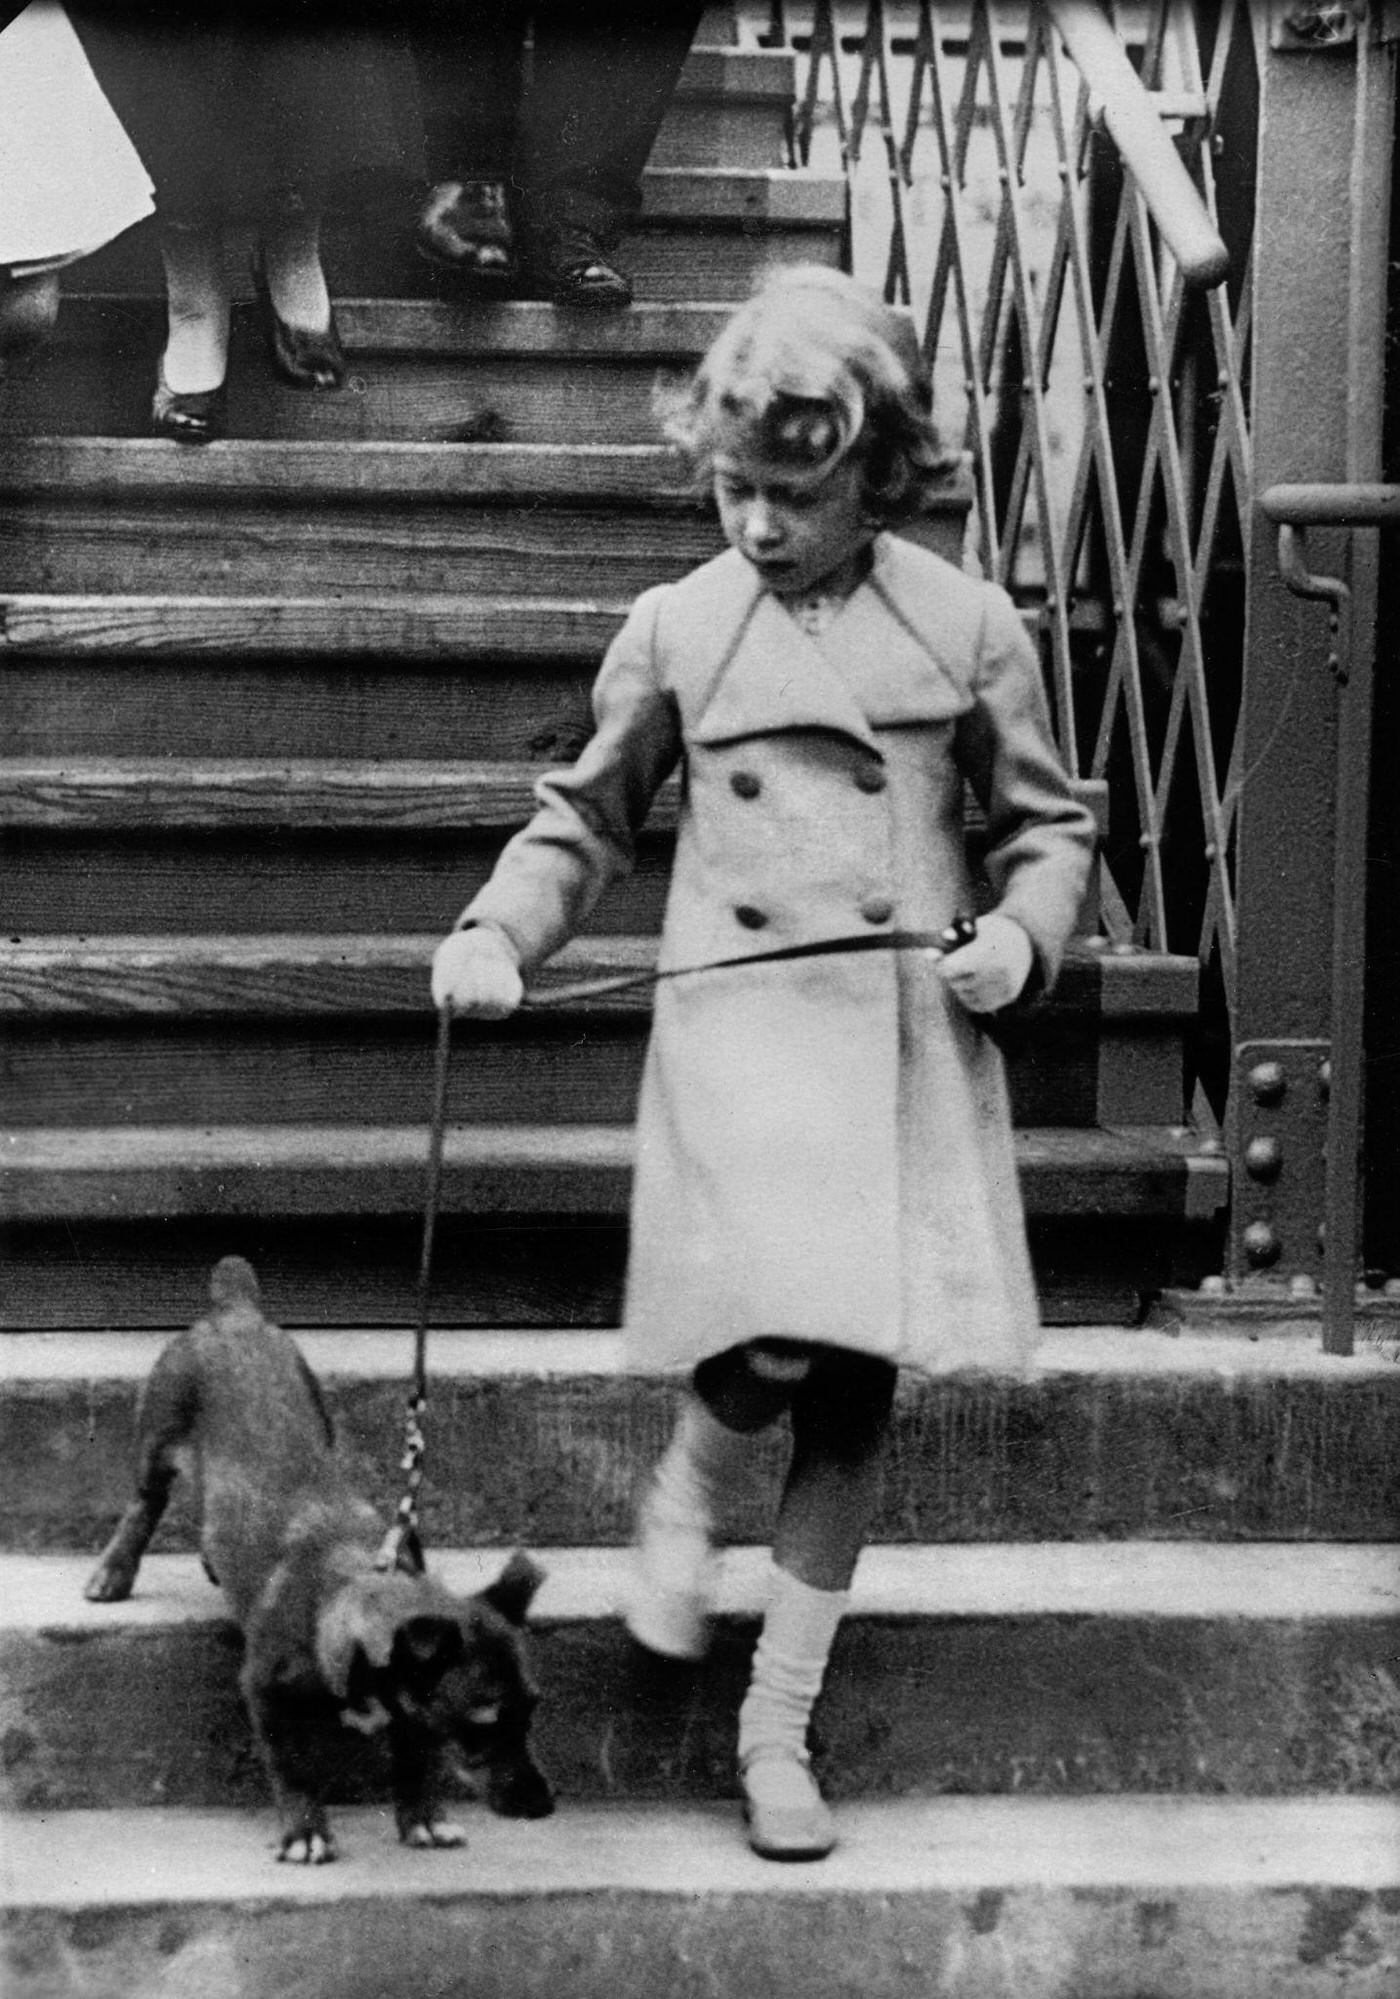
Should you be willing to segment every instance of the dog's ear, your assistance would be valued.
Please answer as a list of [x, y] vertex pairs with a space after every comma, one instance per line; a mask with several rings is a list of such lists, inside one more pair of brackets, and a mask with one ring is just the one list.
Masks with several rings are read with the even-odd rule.
[[358, 1577], [339, 1590], [318, 1616], [316, 1632], [317, 1663], [327, 1686], [339, 1699], [347, 1696], [356, 1659], [360, 1654], [372, 1668], [385, 1668], [390, 1662], [396, 1634], [404, 1614], [404, 1579], [392, 1576]]
[[418, 1676], [439, 1676], [462, 1658], [465, 1647], [464, 1633], [457, 1618], [442, 1614], [415, 1614], [400, 1623], [394, 1635], [393, 1656], [396, 1664], [410, 1668]]
[[523, 1628], [530, 1605], [545, 1579], [545, 1571], [525, 1553], [517, 1551], [495, 1581], [480, 1593], [482, 1599], [514, 1626]]

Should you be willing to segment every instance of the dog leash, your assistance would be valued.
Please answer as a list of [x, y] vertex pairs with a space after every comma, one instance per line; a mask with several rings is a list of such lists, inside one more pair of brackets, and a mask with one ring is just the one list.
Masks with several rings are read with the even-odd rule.
[[[422, 1485], [427, 1401], [427, 1342], [433, 1247], [440, 1201], [451, 1046], [452, 1012], [445, 1006], [438, 1013], [419, 1268], [417, 1276], [413, 1380], [405, 1415], [404, 1442], [399, 1468], [405, 1481], [394, 1519], [376, 1556], [376, 1569], [391, 1570], [406, 1561], [419, 1568], [419, 1497]], [[978, 932], [974, 917], [959, 914], [943, 932], [905, 930], [847, 935], [689, 965], [587, 980], [524, 1001], [522, 1010], [541, 1011], [588, 999], [652, 987], [663, 982], [750, 965], [775, 964], [825, 956], [920, 950], [951, 951], [973, 940]]]
[[593, 978], [524, 999], [521, 1010], [534, 1012], [651, 987], [668, 981], [754, 965], [768, 965], [810, 958], [898, 951], [935, 950], [945, 954], [973, 940], [978, 932], [974, 917], [959, 914], [943, 932], [898, 929], [890, 931], [845, 935], [681, 966]]
[[452, 1017], [450, 1007], [442, 1007], [438, 1015], [428, 1153], [425, 1180], [422, 1233], [416, 1295], [413, 1381], [405, 1416], [404, 1445], [399, 1467], [405, 1482], [393, 1522], [375, 1559], [379, 1570], [391, 1570], [407, 1561], [414, 1568], [422, 1567], [419, 1540], [419, 1504], [425, 1449], [424, 1424], [427, 1405], [427, 1341], [433, 1246], [440, 1199], [451, 1044]]

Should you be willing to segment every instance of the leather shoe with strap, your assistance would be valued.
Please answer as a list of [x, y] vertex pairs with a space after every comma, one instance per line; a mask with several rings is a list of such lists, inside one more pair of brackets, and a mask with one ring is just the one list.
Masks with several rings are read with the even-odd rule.
[[786, 1751], [765, 1749], [749, 1755], [741, 1767], [740, 1778], [750, 1847], [760, 1857], [776, 1861], [801, 1862], [825, 1858], [838, 1843], [834, 1816], [822, 1798], [804, 1757]]
[[532, 246], [532, 271], [541, 294], [562, 306], [592, 310], [621, 310], [631, 303], [634, 292], [629, 278], [611, 262], [599, 236], [583, 226], [555, 224], [537, 231]]
[[507, 190], [503, 182], [489, 178], [470, 178], [434, 184], [419, 214], [414, 236], [416, 250], [429, 262], [456, 275], [473, 289], [497, 292], [513, 283], [517, 276], [517, 258]]

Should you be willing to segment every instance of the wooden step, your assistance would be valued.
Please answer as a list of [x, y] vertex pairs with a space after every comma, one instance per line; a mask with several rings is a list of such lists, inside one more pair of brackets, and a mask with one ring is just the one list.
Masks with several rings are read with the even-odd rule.
[[[1395, 1547], [1040, 1543], [1024, 1546], [867, 1548], [814, 1718], [815, 1766], [832, 1801], [887, 1795], [1113, 1795], [1128, 1791], [1257, 1797], [1387, 1790], [1391, 1775], [1384, 1743], [1358, 1744], [1358, 1726], [1386, 1688], [1400, 1633]], [[0, 1658], [7, 1684], [21, 1688], [26, 1742], [12, 1745], [0, 1778], [0, 1810], [265, 1805], [268, 1795], [238, 1688], [239, 1650], [221, 1598], [194, 1556], [147, 1557], [130, 1603], [91, 1606], [81, 1597], [92, 1556], [0, 1557]], [[721, 1560], [713, 1646], [702, 1671], [643, 1669], [615, 1615], [630, 1581], [630, 1551], [544, 1547], [537, 1555], [548, 1577], [531, 1611], [531, 1653], [542, 1696], [533, 1734], [542, 1761], [566, 1801], [733, 1799], [734, 1719], [744, 1692], [768, 1567], [766, 1547], [731, 1547]], [[388, 1789], [382, 1743], [343, 1756], [332, 1797], [339, 1804], [384, 1797]], [[463, 1595], [486, 1585], [502, 1566], [502, 1552], [433, 1548], [431, 1570]]]
[[[1306, 1331], [1255, 1341], [1221, 1326], [1193, 1335], [1119, 1325], [1046, 1329], [1026, 1377], [982, 1373], [901, 1379], [872, 1539], [880, 1545], [1120, 1544], [1390, 1544], [1400, 1569], [1400, 1378], [1390, 1342], [1362, 1340], [1347, 1360], [1323, 1353], [1317, 1319]], [[665, 1448], [681, 1391], [678, 1381], [632, 1373], [616, 1330], [467, 1328], [435, 1311], [428, 1352], [430, 1396], [422, 1505], [429, 1546], [626, 1546], [637, 1482]], [[114, 1332], [104, 1320], [83, 1332], [9, 1333], [0, 1341], [0, 1546], [15, 1551], [97, 1551], [130, 1493], [137, 1396], [169, 1332]], [[378, 1322], [359, 1328], [299, 1329], [296, 1338], [322, 1383], [354, 1481], [376, 1505], [392, 1509], [399, 1496], [398, 1449], [412, 1353], [412, 1330]], [[789, 1446], [781, 1431], [758, 1447], [754, 1469], [726, 1493], [723, 1539], [759, 1544], [771, 1533], [773, 1491]], [[186, 1324], [202, 1308], [210, 1265], [186, 1239], [178, 1270], [144, 1299], [150, 1323]], [[195, 1548], [195, 1520], [187, 1495], [174, 1501], [157, 1547], [175, 1553]], [[278, 1268], [260, 1268], [267, 1310], [286, 1320], [297, 1303]], [[417, 1246], [404, 1238], [401, 1261], [412, 1270]]]
[[333, 1868], [274, 1868], [272, 1814], [161, 1809], [31, 1815], [0, 1828], [11, 1861], [5, 1967], [9, 1999], [163, 1999], [215, 1990], [316, 1999], [383, 1999], [388, 1992], [441, 1990], [444, 1966], [470, 1965], [472, 1999], [517, 1999], [529, 1992], [581, 1999], [697, 1999], [702, 1992], [771, 1994], [773, 1999], [902, 1999], [920, 1987], [983, 1999], [1222, 1999], [1391, 1999], [1400, 1935], [1400, 1812], [1389, 1798], [1202, 1799], [1123, 1795], [1109, 1799], [973, 1798], [852, 1803], [841, 1811], [842, 1846], [819, 1867], [776, 1867], [749, 1854], [735, 1806], [566, 1805], [549, 1821], [522, 1824], [472, 1810], [467, 1848], [428, 1856], [396, 1846], [382, 1810], [342, 1815], [343, 1858]]
[[[0, 824], [9, 828], [10, 861], [0, 902], [0, 930], [21, 938], [61, 929], [66, 934], [189, 932], [232, 934], [301, 929], [396, 932], [446, 929], [490, 871], [504, 838], [533, 811], [532, 781], [543, 766], [571, 759], [586, 737], [585, 709], [567, 699], [538, 725], [530, 762], [439, 763], [422, 760], [340, 763], [315, 760], [91, 758], [0, 760]], [[674, 786], [664, 789], [638, 845], [637, 865], [601, 901], [587, 928], [609, 934], [657, 931], [668, 887]], [[967, 837], [974, 857], [985, 842], [985, 830], [973, 812]], [[1086, 782], [1081, 794], [1097, 808], [1104, 804], [1104, 786]], [[1092, 890], [1082, 915], [1086, 932], [1096, 923]]]
[[[430, 1088], [425, 1017], [432, 936], [336, 937], [60, 939], [0, 948], [0, 1014], [8, 1015], [7, 1117], [13, 1127], [58, 1124], [338, 1122], [352, 1097], [366, 1123], [398, 1124], [415, 1116]], [[1074, 947], [1053, 1000], [1028, 1019], [1009, 1051], [1013, 1116], [1026, 1125], [1161, 1124], [1183, 1117], [1184, 1031], [1196, 1015], [1197, 961]], [[634, 1115], [651, 995], [644, 989], [582, 999], [493, 1029], [464, 1030], [450, 1114], [454, 1122], [622, 1122]], [[625, 937], [573, 945], [554, 959], [533, 985], [543, 1001], [577, 983], [647, 972], [655, 963], [655, 940]]]
[[[288, 1322], [313, 1326], [409, 1323], [417, 1310], [416, 1279], [421, 1247], [421, 1209], [408, 1204], [394, 1212], [319, 1216], [309, 1229], [303, 1217], [260, 1211], [254, 1201], [239, 1215], [197, 1212], [197, 1199], [172, 1215], [130, 1216], [118, 1197], [98, 1219], [7, 1220], [0, 1235], [0, 1330], [173, 1326], [189, 1319], [191, 1275], [236, 1250], [263, 1272]], [[435, 1314], [463, 1326], [614, 1326], [621, 1311], [628, 1237], [621, 1211], [609, 1215], [448, 1213], [438, 1219], [432, 1285]], [[1044, 1321], [1059, 1326], [1134, 1321], [1170, 1286], [1184, 1292], [1220, 1270], [1222, 1211], [1205, 1214], [1029, 1214], [1029, 1236]], [[1204, 1143], [1201, 1154], [1218, 1171], [1220, 1162]], [[420, 1152], [426, 1157], [426, 1127], [419, 1125]]]
[[651, 151], [651, 167], [681, 167], [771, 168], [787, 164], [789, 128], [796, 87], [796, 57], [784, 50], [695, 45], [692, 49]]
[[[776, 266], [809, 261], [836, 266], [841, 259], [847, 200], [844, 179], [811, 169], [662, 166], [643, 175], [641, 214], [623, 232], [616, 252], [642, 301], [731, 302], [747, 297], [758, 277]], [[332, 295], [338, 297], [451, 296], [452, 279], [425, 262], [413, 249], [409, 216], [399, 228], [329, 223], [323, 235], [324, 260]], [[83, 264], [82, 291], [159, 296], [162, 282], [154, 225], [145, 222]]]
[[[346, 390], [336, 395], [301, 394], [278, 381], [267, 364], [256, 314], [246, 302], [236, 313], [229, 376], [228, 434], [233, 438], [452, 441], [470, 426], [501, 441], [544, 444], [656, 442], [659, 432], [653, 396], [659, 381], [680, 376], [694, 365], [729, 316], [729, 306], [643, 303], [615, 315], [563, 314], [544, 302], [515, 301], [490, 305], [441, 298], [338, 300], [337, 321], [350, 363]], [[0, 436], [146, 435], [156, 361], [165, 336], [162, 299], [79, 295], [64, 298], [57, 338], [29, 378], [8, 385], [0, 411]]]
[[[6, 1131], [0, 1156], [0, 1218], [18, 1221], [98, 1220], [115, 1218], [379, 1215], [418, 1212], [422, 1200], [425, 1138], [423, 1126], [283, 1125], [248, 1127], [210, 1125], [21, 1129]], [[1225, 1201], [1226, 1162], [1184, 1128], [1109, 1130], [1021, 1129], [1016, 1136], [1022, 1191], [1029, 1210], [1041, 1216], [1206, 1219]], [[447, 1213], [623, 1216], [630, 1191], [633, 1134], [627, 1126], [581, 1123], [564, 1127], [483, 1124], [449, 1131], [444, 1148], [442, 1206]]]

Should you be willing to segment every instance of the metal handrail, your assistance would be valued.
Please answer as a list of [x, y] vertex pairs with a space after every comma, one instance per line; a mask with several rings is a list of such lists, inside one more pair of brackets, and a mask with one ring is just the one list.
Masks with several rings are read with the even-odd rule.
[[1208, 289], [1221, 283], [1229, 272], [1229, 254], [1166, 129], [1156, 105], [1132, 66], [1121, 40], [1094, 0], [1042, 0], [1068, 52], [1101, 110], [1102, 121], [1188, 285]]

